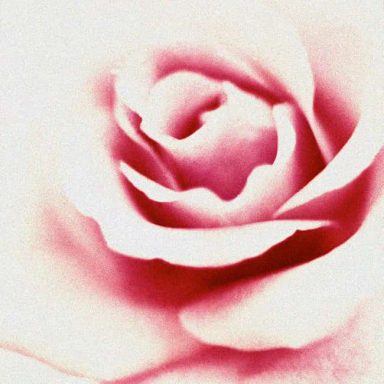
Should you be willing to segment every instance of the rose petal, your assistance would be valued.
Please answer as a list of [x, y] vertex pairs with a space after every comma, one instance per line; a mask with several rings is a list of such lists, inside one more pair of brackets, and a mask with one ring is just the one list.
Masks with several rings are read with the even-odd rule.
[[332, 153], [336, 153], [345, 143], [355, 128], [360, 115], [362, 102], [370, 95], [365, 93], [364, 89], [374, 76], [377, 84], [382, 83], [383, 75], [377, 77], [373, 74], [384, 67], [381, 63], [383, 48], [383, 41], [381, 37], [383, 33], [382, 16], [384, 10], [382, 1], [373, 0], [368, 3], [357, 0], [328, 2], [311, 2], [309, 7], [307, 0], [295, 0], [287, 2], [276, 0], [271, 0], [271, 5], [288, 16], [296, 27], [306, 48], [315, 79], [316, 91], [314, 109], [330, 145]]
[[183, 139], [191, 135], [190, 128], [191, 123], [204, 109], [208, 109], [223, 93], [220, 83], [193, 72], [181, 71], [166, 77], [158, 81], [152, 88], [149, 93], [146, 108], [142, 111], [141, 116], [143, 120], [140, 129], [155, 141], [162, 143], [162, 139], [166, 140], [169, 139], [173, 142]]
[[[117, 162], [122, 161], [130, 165], [134, 169], [152, 180], [154, 180], [162, 185], [168, 186], [177, 190], [178, 188], [177, 182], [175, 177], [169, 168], [162, 160], [156, 151], [147, 143], [141, 137], [139, 142], [126, 135], [119, 129], [121, 127], [111, 127], [110, 142], [108, 146], [111, 152], [111, 157]], [[122, 111], [121, 119], [124, 119], [125, 123], [130, 124], [127, 120], [126, 112]]]
[[316, 260], [298, 267], [256, 280], [245, 281], [208, 296], [195, 303], [188, 306], [181, 312], [180, 319], [185, 328], [200, 340], [206, 343], [246, 350], [258, 350], [282, 347], [299, 348], [304, 346], [334, 332], [353, 314], [357, 304], [364, 298], [382, 286], [382, 278], [384, 270], [383, 253], [383, 243], [376, 240], [383, 236], [384, 220], [384, 199], [380, 200], [365, 224], [356, 235], [330, 253]]
[[206, 267], [215, 267], [233, 264], [246, 259], [255, 257], [263, 253], [273, 246], [291, 236], [297, 231], [316, 229], [328, 224], [323, 221], [273, 221], [221, 229], [189, 229], [185, 230], [180, 229], [157, 227], [153, 225], [136, 222], [134, 226], [128, 215], [114, 216], [112, 221], [104, 217], [99, 221], [108, 246], [112, 249], [123, 254], [143, 259], [155, 259], [159, 258], [171, 263], [187, 266]]
[[[217, 384], [226, 383], [269, 384], [302, 384], [325, 383], [339, 384], [362, 383], [366, 384], [379, 383], [382, 379], [384, 344], [384, 311], [383, 298], [384, 292], [380, 292], [378, 295], [361, 306], [354, 317], [338, 334], [331, 338], [299, 350], [278, 349], [265, 351], [247, 352], [207, 346], [206, 350], [175, 363], [167, 365], [158, 370], [141, 377], [143, 384], [169, 384], [180, 383], [193, 384], [198, 383]], [[126, 378], [109, 384], [130, 384], [130, 379]]]
[[[1, 313], [0, 317], [1, 331], [0, 345], [23, 350], [37, 358], [65, 369], [70, 374], [82, 374], [92, 377], [110, 379], [152, 368], [190, 350], [194, 345], [177, 325], [177, 321], [172, 311], [165, 311], [155, 308], [146, 308], [130, 299], [128, 293], [123, 300], [119, 294], [119, 288], [116, 284], [111, 291], [105, 283], [112, 278], [108, 270], [104, 272], [107, 281], [101, 282], [91, 273], [74, 265], [76, 260], [68, 261], [68, 255], [46, 251], [24, 254], [12, 252], [12, 263], [5, 257], [8, 253], [2, 255]], [[83, 257], [90, 256], [83, 253]], [[171, 338], [174, 342], [168, 343]]]
[[[307, 210], [311, 203], [321, 196], [326, 196], [330, 193], [338, 193], [341, 188], [346, 186], [354, 180], [369, 167], [382, 149], [384, 145], [384, 137], [382, 129], [384, 122], [380, 109], [384, 96], [382, 95], [375, 104], [369, 106], [369, 110], [362, 117], [356, 129], [351, 138], [324, 171], [311, 181], [308, 185], [295, 195], [282, 206], [277, 213], [276, 217], [290, 217], [290, 214], [297, 215]], [[383, 88], [380, 93], [384, 92]]]
[[[335, 56], [333, 51], [328, 53], [331, 57], [323, 69], [325, 48], [318, 36], [312, 35], [307, 44], [311, 45], [312, 58], [319, 82], [319, 88], [328, 87], [328, 92], [336, 88], [335, 99], [342, 98], [342, 105], [346, 105], [350, 116], [354, 116], [352, 120], [359, 118], [351, 136], [334, 159], [328, 165], [325, 170], [314, 179], [303, 189], [282, 206], [276, 216], [282, 218], [304, 217], [309, 214], [313, 217], [319, 217], [320, 207], [325, 205], [331, 199], [341, 201], [340, 197], [343, 192], [376, 162], [381, 162], [380, 155], [384, 145], [384, 136], [383, 131], [384, 119], [382, 114], [384, 95], [384, 63], [382, 39], [378, 39], [378, 30], [371, 34], [373, 25], [378, 25], [382, 28], [380, 21], [374, 22], [381, 12], [372, 10], [378, 6], [382, 10], [382, 4], [372, 3], [372, 7], [365, 8], [359, 3], [354, 2], [353, 6], [349, 3], [340, 3], [342, 18], [338, 23], [332, 18], [319, 27], [326, 31], [330, 28], [334, 32], [336, 51], [345, 46], [342, 42], [351, 39], [351, 32], [340, 27], [339, 22], [350, 27], [353, 32], [353, 51], [357, 56], [356, 60], [348, 60], [349, 55], [345, 53], [342, 58], [337, 54], [339, 60], [335, 61]], [[350, 16], [356, 14], [356, 9], [361, 10], [361, 18], [357, 19]], [[362, 51], [356, 50], [355, 40], [362, 46]], [[334, 137], [338, 128], [337, 124], [331, 127]], [[326, 6], [321, 12], [331, 15], [330, 10]], [[340, 134], [344, 137], [348, 137], [352, 132]], [[344, 129], [349, 129], [344, 117]], [[369, 187], [365, 186], [366, 192], [369, 196]], [[331, 68], [327, 71], [327, 64]], [[351, 20], [355, 21], [352, 26]], [[304, 26], [304, 30], [309, 28]]]
[[36, 360], [27, 357], [20, 354], [2, 349], [0, 349], [0, 376], [3, 384], [13, 384], [17, 383], [22, 384], [39, 384], [43, 382], [46, 384], [97, 384], [97, 381], [90, 379], [70, 376], [55, 370], [48, 366], [41, 363]]
[[[207, 228], [249, 223], [255, 221], [256, 218], [266, 217], [269, 210], [263, 204], [263, 196], [259, 196], [259, 191], [263, 192], [264, 181], [271, 178], [271, 166], [260, 166], [249, 176], [243, 192], [233, 200], [225, 201], [208, 189], [202, 188], [195, 188], [185, 191], [175, 191], [164, 187], [144, 177], [133, 169], [122, 163], [121, 170], [131, 186], [144, 194], [146, 198], [141, 198], [138, 209], [147, 214], [149, 221], [155, 217], [159, 223], [180, 226], [188, 228]], [[259, 204], [254, 203], [257, 198]]]

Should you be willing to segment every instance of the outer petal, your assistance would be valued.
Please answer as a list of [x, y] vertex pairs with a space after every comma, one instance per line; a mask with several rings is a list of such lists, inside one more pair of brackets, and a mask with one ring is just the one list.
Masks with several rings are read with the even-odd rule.
[[[69, 243], [66, 251], [49, 249], [34, 251], [30, 249], [2, 249], [1, 297], [0, 334], [0, 344], [5, 347], [20, 350], [68, 373], [106, 379], [132, 374], [155, 367], [195, 348], [195, 344], [178, 326], [174, 310], [144, 304], [135, 300], [135, 289], [126, 290], [123, 286], [121, 274], [114, 270], [113, 257], [103, 263], [103, 250], [95, 250], [90, 253]], [[129, 271], [125, 271], [125, 284], [129, 286], [130, 277]], [[50, 242], [53, 236], [51, 225], [50, 232]], [[65, 243], [63, 232], [60, 239]], [[67, 216], [64, 221], [70, 222]]]
[[[117, 86], [120, 95], [127, 105], [140, 114], [144, 110], [151, 87], [160, 78], [171, 72], [178, 70], [194, 70], [221, 80], [235, 80], [251, 88], [259, 84], [259, 88], [267, 88], [270, 93], [289, 95], [301, 105], [311, 106], [313, 99], [313, 82], [312, 75], [305, 52], [298, 37], [289, 20], [283, 17], [259, 1], [242, 0], [233, 5], [229, 4], [225, 7], [220, 7], [216, 1], [198, 1], [191, 4], [183, 1], [174, 3], [172, 7], [162, 7], [162, 16], [169, 21], [154, 32], [143, 20], [141, 24], [142, 38], [137, 45], [131, 48], [126, 56], [127, 66], [123, 66]], [[273, 29], [275, 39], [269, 38]], [[207, 17], [201, 18], [202, 9]]]
[[384, 249], [382, 239], [384, 224], [384, 201], [382, 197], [376, 204], [367, 221], [355, 236], [325, 256], [309, 263], [259, 279], [240, 282], [230, 287], [204, 298], [199, 302], [188, 307], [181, 313], [181, 321], [186, 328], [199, 339], [206, 343], [246, 350], [256, 350], [280, 347], [299, 348], [334, 332], [351, 316], [362, 299], [382, 286], [382, 278], [384, 271], [383, 253]]
[[115, 384], [129, 384], [133, 383], [148, 384], [176, 384], [180, 383], [193, 384], [203, 382], [209, 384], [233, 383], [252, 384], [311, 384], [315, 383], [328, 384], [367, 384], [380, 383], [382, 378], [384, 345], [384, 334], [383, 297], [384, 291], [380, 293], [360, 307], [352, 321], [348, 322], [336, 336], [302, 349], [294, 350], [282, 349], [254, 352], [240, 352], [225, 348], [208, 348], [204, 351], [136, 378], [127, 378], [112, 383]]
[[330, 151], [334, 153], [342, 149], [322, 173], [291, 199], [280, 209], [281, 217], [297, 217], [309, 212], [313, 215], [312, 207], [321, 195], [339, 195], [341, 188], [355, 179], [369, 166], [384, 144], [384, 136], [383, 132], [384, 120], [382, 112], [384, 108], [384, 50], [382, 17], [384, 13], [383, 4], [379, 1], [371, 1], [363, 3], [357, 1], [315, 2], [308, 7], [300, 0], [289, 2], [275, 1], [277, 7], [290, 16], [297, 27], [308, 52], [315, 79], [316, 89], [314, 105], [314, 115], [309, 112], [309, 119], [322, 127], [324, 133], [329, 139]]
[[33, 359], [29, 358], [17, 353], [5, 350], [0, 350], [0, 375], [3, 384], [40, 384], [43, 382], [47, 384], [97, 384], [97, 382], [91, 379], [69, 376], [53, 369], [52, 368]]
[[[364, 112], [358, 125], [351, 138], [338, 154], [322, 173], [315, 178], [304, 188], [285, 203], [279, 210], [276, 216], [283, 217], [289, 217], [306, 214], [311, 208], [311, 204], [320, 197], [338, 193], [340, 189], [346, 186], [354, 180], [368, 168], [374, 161], [384, 146], [384, 136], [383, 132], [384, 120], [381, 112], [384, 106], [383, 102], [384, 98], [384, 84], [378, 84], [376, 89], [368, 88], [368, 92], [373, 92], [375, 97], [370, 104], [367, 100], [362, 107]], [[349, 166], [353, 163], [353, 167]]]

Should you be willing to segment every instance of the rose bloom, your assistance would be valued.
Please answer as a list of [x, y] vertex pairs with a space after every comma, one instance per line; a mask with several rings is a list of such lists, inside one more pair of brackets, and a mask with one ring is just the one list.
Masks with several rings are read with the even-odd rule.
[[0, 297], [1, 383], [380, 383], [383, 370], [384, 320], [382, 298], [384, 203], [383, 7], [381, 1], [153, 1], [8, 1], [2, 1], [1, 124], [1, 262]]

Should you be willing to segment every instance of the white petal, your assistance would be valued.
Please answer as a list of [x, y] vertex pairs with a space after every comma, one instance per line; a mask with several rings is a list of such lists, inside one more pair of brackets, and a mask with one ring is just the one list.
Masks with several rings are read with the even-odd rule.
[[185, 328], [202, 341], [209, 344], [224, 346], [245, 350], [259, 350], [282, 347], [299, 348], [334, 333], [354, 312], [358, 304], [365, 298], [383, 286], [384, 261], [383, 256], [384, 248], [382, 240], [384, 224], [384, 198], [371, 214], [370, 218], [355, 236], [328, 254], [309, 263], [259, 279], [250, 279], [212, 294], [185, 308], [181, 314], [181, 320]]
[[260, 255], [275, 245], [301, 230], [309, 230], [325, 226], [328, 223], [321, 221], [277, 221], [263, 222], [236, 227], [216, 229], [184, 229], [166, 228], [143, 222], [133, 220], [127, 215], [122, 214], [109, 219], [105, 217], [99, 220], [107, 244], [114, 250], [123, 254], [143, 259], [155, 259], [159, 258], [171, 263], [188, 266], [205, 267], [214, 267], [232, 264]]

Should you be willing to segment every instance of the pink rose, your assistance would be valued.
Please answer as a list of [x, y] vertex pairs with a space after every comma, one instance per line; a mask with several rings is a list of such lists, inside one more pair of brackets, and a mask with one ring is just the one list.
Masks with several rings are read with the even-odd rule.
[[[363, 6], [357, 2], [272, 2], [243, 1], [225, 5], [216, 1], [172, 2], [37, 2], [32, 5], [10, 2], [5, 6], [5, 69], [3, 79], [5, 113], [1, 155], [4, 179], [1, 192], [3, 273], [1, 281], [1, 346], [39, 360], [70, 375], [119, 383], [234, 382], [271, 383], [356, 382], [377, 379], [380, 350], [367, 347], [381, 336], [379, 301], [372, 296], [382, 287], [384, 202], [383, 65], [380, 34], [382, 5], [374, 0]], [[349, 352], [357, 344], [358, 358]]]

